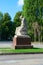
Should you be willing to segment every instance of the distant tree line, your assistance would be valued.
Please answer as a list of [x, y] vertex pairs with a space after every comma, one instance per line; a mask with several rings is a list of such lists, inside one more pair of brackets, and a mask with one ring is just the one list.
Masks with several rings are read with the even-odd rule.
[[24, 4], [22, 10], [22, 11], [17, 12], [13, 20], [13, 22], [10, 15], [8, 14], [10, 13], [4, 13], [4, 16], [2, 12], [0, 12], [0, 40], [12, 40], [14, 35], [15, 35], [15, 31], [16, 27], [20, 26], [21, 22], [19, 17], [20, 17], [21, 14], [26, 18], [28, 27], [28, 31], [27, 31], [29, 36], [30, 36], [32, 41], [39, 41], [40, 42], [41, 41], [42, 43], [43, 39], [43, 0], [24, 0]]
[[14, 37], [15, 31], [15, 25], [13, 21], [11, 21], [11, 17], [10, 17], [9, 13], [5, 13], [3, 16], [3, 13], [0, 12], [0, 40], [12, 40], [13, 35]]

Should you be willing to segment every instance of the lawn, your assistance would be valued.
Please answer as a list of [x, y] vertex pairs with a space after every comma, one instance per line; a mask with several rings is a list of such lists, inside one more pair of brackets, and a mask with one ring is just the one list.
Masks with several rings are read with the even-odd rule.
[[4, 48], [0, 48], [0, 53], [5, 53], [3, 52], [8, 53], [24, 53], [35, 52], [43, 52], [43, 48], [38, 48], [26, 49], [16, 49]]

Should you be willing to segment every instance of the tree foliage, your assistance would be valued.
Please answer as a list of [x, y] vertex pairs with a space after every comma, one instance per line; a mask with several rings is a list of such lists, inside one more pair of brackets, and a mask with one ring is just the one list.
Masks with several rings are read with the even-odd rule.
[[20, 11], [18, 12], [17, 12], [14, 18], [14, 22], [16, 27], [20, 26], [21, 22], [20, 20], [20, 16], [22, 12]]
[[3, 14], [4, 13], [0, 12], [0, 40], [1, 38], [1, 30], [3, 19]]
[[[12, 40], [12, 38], [15, 32], [15, 26], [14, 23], [11, 21], [11, 18], [10, 16], [9, 13], [6, 13], [3, 15], [3, 18], [2, 21], [1, 21], [2, 23], [1, 23], [1, 28], [0, 28], [0, 40]], [[3, 22], [2, 21], [3, 21]], [[13, 27], [14, 27], [14, 28]]]
[[[28, 27], [29, 35], [31, 35], [31, 37], [34, 36], [34, 32], [32, 36], [32, 33], [33, 31], [32, 24], [35, 22], [39, 23], [37, 24], [40, 25], [40, 28], [43, 27], [43, 0], [24, 0], [23, 10], [23, 14], [26, 19], [27, 19]], [[40, 31], [41, 31], [41, 30], [40, 29]]]

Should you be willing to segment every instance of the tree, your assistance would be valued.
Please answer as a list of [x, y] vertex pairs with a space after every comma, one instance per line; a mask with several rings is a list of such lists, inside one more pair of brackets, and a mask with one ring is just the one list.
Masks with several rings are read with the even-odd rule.
[[[43, 26], [43, 0], [24, 0], [23, 11], [24, 12], [22, 12], [27, 21], [28, 27], [28, 31], [32, 32], [31, 28], [32, 29], [33, 29], [32, 26], [33, 23], [37, 21], [39, 23], [37, 24], [41, 26], [39, 27]], [[30, 36], [30, 33], [29, 34]]]
[[18, 12], [17, 12], [14, 18], [14, 22], [16, 27], [20, 26], [21, 22], [20, 21], [20, 16], [22, 12], [20, 11]]
[[34, 22], [32, 25], [32, 26], [34, 30], [34, 41], [37, 41], [37, 39], [40, 43], [40, 27], [37, 22]]
[[0, 25], [2, 23], [3, 17], [3, 13], [1, 11], [0, 13]]
[[10, 15], [8, 14], [10, 13], [4, 13], [3, 19], [6, 23], [6, 21], [10, 21], [11, 19]]
[[1, 35], [2, 31], [1, 33], [1, 27], [3, 20], [3, 14], [4, 13], [0, 12], [0, 41], [1, 39]]
[[3, 21], [1, 29], [2, 29], [1, 32], [2, 32], [1, 35], [2, 40], [6, 40], [11, 36], [12, 28], [12, 23], [11, 18], [9, 14], [10, 13], [5, 13], [3, 17]]
[[41, 0], [24, 0], [23, 13], [24, 15], [27, 19], [28, 21], [32, 20], [30, 21], [36, 21], [37, 18], [37, 22], [39, 19], [40, 21], [43, 15], [43, 0], [39, 1]]

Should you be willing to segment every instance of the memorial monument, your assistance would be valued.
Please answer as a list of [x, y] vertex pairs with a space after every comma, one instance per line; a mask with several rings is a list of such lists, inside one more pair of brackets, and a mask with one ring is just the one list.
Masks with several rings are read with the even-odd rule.
[[27, 30], [27, 26], [25, 16], [24, 18], [21, 14], [20, 18], [21, 22], [21, 25], [20, 26], [16, 28], [15, 35], [13, 39], [13, 46], [15, 49], [19, 49], [22, 48], [20, 49], [25, 48], [32, 48], [33, 46], [31, 44], [31, 39], [29, 35], [28, 37]]

